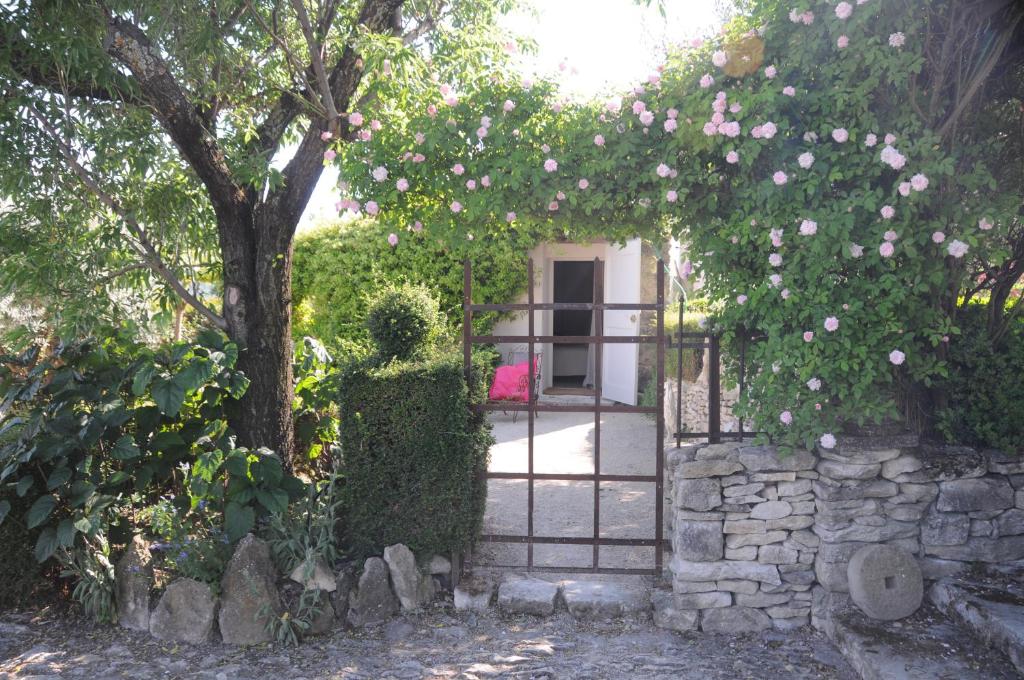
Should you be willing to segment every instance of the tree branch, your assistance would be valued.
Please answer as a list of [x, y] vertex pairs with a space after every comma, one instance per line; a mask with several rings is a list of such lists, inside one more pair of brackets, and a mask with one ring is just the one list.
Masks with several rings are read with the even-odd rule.
[[323, 60], [323, 50], [318, 42], [308, 16], [303, 0], [290, 0], [296, 13], [298, 21], [306, 41], [312, 67], [316, 77], [327, 119], [328, 127], [332, 128], [335, 122], [339, 117]]
[[82, 166], [72, 148], [62, 139], [57, 131], [43, 115], [33, 105], [27, 105], [28, 111], [55, 145], [62, 156], [82, 182], [100, 201], [121, 218], [128, 230], [138, 243], [138, 254], [145, 259], [149, 267], [159, 276], [186, 302], [217, 327], [227, 331], [227, 324], [224, 318], [218, 315], [205, 305], [182, 284], [163, 261], [144, 228], [138, 222], [119, 202], [102, 189], [86, 168]]

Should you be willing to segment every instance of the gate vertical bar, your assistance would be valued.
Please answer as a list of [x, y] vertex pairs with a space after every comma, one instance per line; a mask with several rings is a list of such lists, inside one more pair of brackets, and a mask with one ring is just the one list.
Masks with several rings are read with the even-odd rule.
[[675, 433], [676, 447], [680, 448], [682, 440], [682, 407], [683, 363], [684, 319], [685, 297], [681, 295], [679, 303], [678, 322], [676, 333], [676, 356], [677, 360], [676, 369], [676, 386]]
[[[742, 397], [745, 392], [746, 372], [746, 358], [747, 340], [745, 330], [743, 335], [740, 339], [738, 378], [738, 383], [739, 395]], [[744, 420], [741, 416], [738, 420], [738, 426], [739, 438], [742, 443], [744, 436]]]
[[665, 352], [665, 285], [664, 262], [659, 259], [657, 265], [657, 406], [658, 412], [656, 416], [656, 459], [655, 532], [655, 570], [660, 574], [662, 569], [663, 553], [662, 547], [663, 521], [663, 493], [665, 421], [664, 414]]
[[709, 421], [708, 425], [709, 443], [720, 443], [721, 417], [720, 411], [721, 405], [720, 364], [720, 339], [718, 335], [713, 334], [708, 337], [709, 355], [708, 375], [709, 381]]
[[604, 303], [604, 262], [596, 257], [594, 263], [592, 323], [597, 340], [594, 344], [595, 366], [595, 392], [594, 405], [595, 419], [594, 442], [594, 492], [593, 531], [594, 541], [592, 557], [592, 569], [596, 572], [599, 568], [600, 550], [599, 546], [600, 532], [600, 483], [599, 478], [601, 471], [600, 455], [601, 439], [601, 408], [603, 377], [603, 342], [604, 310], [595, 307]]
[[527, 365], [528, 381], [527, 407], [528, 419], [528, 511], [527, 534], [530, 540], [527, 545], [527, 564], [529, 570], [533, 567], [534, 554], [532, 538], [534, 534], [534, 435], [536, 410], [535, 369], [535, 328], [534, 263], [531, 255], [527, 257], [528, 331], [528, 361]]

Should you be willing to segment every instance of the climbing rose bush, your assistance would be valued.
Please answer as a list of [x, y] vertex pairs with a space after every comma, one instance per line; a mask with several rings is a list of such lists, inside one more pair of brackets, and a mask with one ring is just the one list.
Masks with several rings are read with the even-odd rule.
[[[991, 236], [1010, 223], [1014, 204], [1000, 205], [982, 191], [994, 185], [981, 147], [948, 152], [918, 114], [912, 80], [922, 72], [924, 28], [932, 3], [901, 4], [864, 0], [853, 2], [757, 2], [714, 40], [693, 42], [669, 53], [663, 66], [624, 96], [580, 104], [560, 101], [551, 83], [517, 79], [508, 63], [471, 82], [447, 84], [442, 73], [405, 92], [376, 132], [344, 148], [341, 209], [387, 215], [389, 224], [422, 225], [418, 238], [471, 239], [474, 233], [530, 229], [581, 238], [600, 236], [622, 240], [639, 234], [657, 244], [673, 234], [689, 248], [683, 272], [698, 271], [703, 292], [718, 304], [713, 324], [732, 345], [751, 335], [747, 392], [735, 409], [775, 441], [784, 445], [832, 447], [843, 424], [894, 416], [897, 382], [925, 384], [945, 372], [940, 349], [956, 331], [943, 303], [959, 288], [965, 255], [998, 248]], [[964, 154], [978, 156], [964, 173]], [[406, 239], [396, 247], [417, 247]]]

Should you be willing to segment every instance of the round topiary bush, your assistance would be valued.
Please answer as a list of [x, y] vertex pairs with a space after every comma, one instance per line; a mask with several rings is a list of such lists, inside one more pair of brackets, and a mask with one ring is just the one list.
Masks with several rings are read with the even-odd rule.
[[367, 327], [377, 347], [378, 357], [383, 360], [397, 359], [402, 360], [411, 358], [437, 338], [440, 330], [438, 302], [425, 287], [406, 284], [385, 289], [374, 302], [367, 317]]

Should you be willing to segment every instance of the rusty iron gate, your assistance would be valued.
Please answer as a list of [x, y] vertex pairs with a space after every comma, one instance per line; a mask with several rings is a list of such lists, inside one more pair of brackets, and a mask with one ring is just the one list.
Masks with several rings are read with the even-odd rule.
[[[656, 303], [604, 303], [604, 261], [595, 257], [592, 303], [552, 303], [536, 302], [534, 292], [534, 264], [532, 258], [527, 258], [527, 302], [508, 304], [475, 304], [472, 298], [472, 264], [468, 259], [464, 264], [463, 336], [465, 376], [470, 380], [472, 348], [474, 344], [521, 343], [527, 346], [528, 387], [525, 402], [487, 402], [476, 407], [485, 411], [525, 411], [527, 418], [527, 472], [487, 472], [486, 479], [523, 480], [527, 481], [527, 531], [525, 535], [486, 534], [478, 538], [483, 542], [526, 544], [526, 567], [528, 571], [578, 572], [661, 575], [663, 559], [663, 492], [665, 424], [664, 420], [665, 338], [665, 276], [663, 263], [658, 261]], [[534, 469], [534, 432], [537, 413], [566, 412], [590, 413], [594, 415], [593, 474], [557, 474], [537, 473]], [[587, 404], [538, 404], [535, 364], [537, 344], [574, 343], [593, 345], [595, 357], [594, 401]], [[610, 343], [652, 343], [657, 347], [657, 405], [652, 407], [602, 403], [602, 347]], [[607, 413], [652, 414], [656, 421], [656, 458], [654, 475], [601, 474], [601, 415]], [[536, 480], [575, 481], [593, 482], [593, 535], [588, 537], [548, 536], [536, 534], [534, 530], [534, 485]], [[655, 488], [655, 524], [652, 538], [610, 538], [601, 536], [601, 512], [600, 491], [602, 482], [637, 482], [653, 484]], [[535, 311], [576, 310], [591, 311], [593, 315], [593, 336], [547, 336], [535, 334]], [[651, 311], [656, 312], [656, 335], [608, 336], [604, 334], [604, 310]], [[592, 562], [590, 567], [540, 566], [534, 564], [534, 546], [539, 544], [592, 545]], [[528, 326], [527, 335], [475, 335], [472, 328], [473, 314], [480, 312], [526, 312]], [[602, 546], [652, 547], [654, 552], [653, 564], [646, 568], [616, 568], [600, 566], [600, 550]]]

